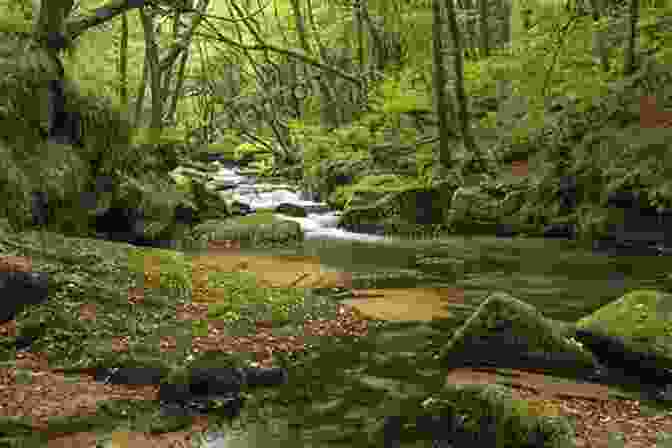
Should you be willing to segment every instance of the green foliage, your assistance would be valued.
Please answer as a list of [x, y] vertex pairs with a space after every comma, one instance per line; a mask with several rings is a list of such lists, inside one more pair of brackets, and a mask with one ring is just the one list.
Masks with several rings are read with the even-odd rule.
[[482, 430], [482, 419], [494, 418], [496, 422], [497, 440], [498, 446], [511, 447], [527, 446], [529, 434], [538, 430], [544, 437], [546, 443], [542, 446], [555, 447], [565, 447], [571, 440], [574, 434], [573, 428], [566, 418], [558, 417], [547, 417], [534, 413], [531, 403], [520, 400], [514, 400], [504, 387], [497, 385], [485, 387], [468, 385], [449, 388], [438, 396], [428, 398], [422, 403], [423, 407], [434, 414], [445, 412], [455, 413], [465, 417], [464, 428], [475, 435]]
[[420, 110], [431, 110], [431, 102], [426, 93], [417, 91], [409, 92], [402, 83], [396, 81], [391, 79], [386, 79], [379, 88], [384, 102], [382, 109], [385, 113], [392, 114], [399, 114], [404, 112]]
[[302, 149], [302, 153], [304, 177], [311, 179], [319, 179], [326, 175], [324, 162], [344, 160], [351, 161], [359, 161], [371, 158], [367, 150], [372, 138], [370, 131], [367, 127], [356, 123], [346, 126], [325, 134], [321, 127], [308, 125], [298, 121], [292, 121], [290, 125], [294, 141]]
[[274, 171], [274, 164], [272, 158], [264, 158], [264, 159], [253, 161], [247, 166], [255, 171], [257, 176], [262, 177], [267, 177], [272, 175]]
[[271, 151], [265, 146], [258, 143], [253, 143], [247, 142], [239, 145], [235, 147], [234, 154], [235, 160], [239, 161], [248, 158], [252, 158], [257, 160], [262, 159], [269, 158], [271, 155]]
[[0, 3], [0, 32], [6, 32], [27, 34], [33, 32], [33, 9], [31, 0], [2, 0]]
[[131, 140], [131, 144], [136, 145], [156, 145], [179, 144], [184, 143], [185, 139], [185, 133], [181, 130], [173, 128], [168, 128], [162, 129], [160, 133], [157, 129], [150, 128], [136, 128]]
[[218, 142], [207, 145], [204, 149], [207, 152], [214, 153], [229, 154], [233, 157], [236, 149], [242, 142], [240, 138], [232, 132], [224, 132], [224, 135], [220, 138]]

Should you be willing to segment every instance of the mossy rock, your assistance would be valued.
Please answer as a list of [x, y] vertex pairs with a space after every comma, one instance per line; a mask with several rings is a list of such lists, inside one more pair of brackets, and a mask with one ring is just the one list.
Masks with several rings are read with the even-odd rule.
[[608, 335], [626, 338], [634, 344], [642, 348], [654, 351], [672, 360], [672, 294], [662, 292], [654, 290], [634, 290], [611, 302], [577, 321], [577, 328], [601, 331]]
[[[529, 367], [530, 362], [536, 368], [549, 370], [559, 374], [592, 371], [596, 366], [596, 361], [593, 355], [567, 336], [566, 330], [545, 317], [533, 306], [504, 293], [499, 292], [490, 295], [455, 333], [450, 341], [441, 351], [441, 359], [452, 366], [495, 365], [513, 368]], [[539, 354], [530, 360], [529, 354]]]
[[386, 196], [368, 205], [348, 208], [343, 213], [341, 217], [341, 224], [345, 227], [355, 226], [361, 223], [381, 223], [385, 219], [399, 214], [394, 212], [397, 205], [391, 196]]
[[200, 160], [205, 160], [208, 155], [214, 154], [221, 155], [224, 160], [235, 161], [235, 148], [241, 143], [239, 138], [232, 136], [228, 136], [228, 138], [224, 138], [222, 141], [209, 144], [202, 147], [195, 153], [194, 158]]
[[477, 185], [472, 187], [461, 187], [456, 189], [451, 200], [451, 208], [450, 217], [451, 223], [456, 224], [472, 220], [487, 221], [495, 222], [498, 218], [499, 214], [499, 201], [485, 192]]
[[294, 245], [303, 241], [303, 231], [298, 223], [277, 218], [270, 213], [255, 213], [250, 215], [229, 219], [225, 221], [209, 220], [195, 227], [193, 231], [194, 238], [205, 242], [210, 241], [232, 240], [240, 241], [242, 247], [261, 247]]
[[396, 174], [371, 174], [363, 177], [355, 184], [344, 188], [348, 195], [347, 206], [365, 206], [374, 202], [391, 193], [395, 193], [409, 189], [409, 183], [413, 183], [413, 179], [406, 176], [400, 176]]
[[[484, 433], [495, 428], [496, 434], [487, 434], [497, 446], [506, 447], [537, 446], [547, 448], [566, 448], [574, 446], [575, 431], [567, 417], [535, 415], [528, 403], [513, 398], [511, 391], [508, 387], [494, 384], [490, 385], [454, 384], [448, 383], [440, 394], [440, 398], [431, 401], [430, 407], [441, 414], [441, 407], [446, 405], [449, 409], [442, 412], [448, 415], [463, 415], [463, 427], [466, 432], [474, 437], [474, 441], [484, 441], [482, 437]], [[493, 426], [483, 427], [493, 422]], [[533, 445], [529, 444], [534, 439]]]

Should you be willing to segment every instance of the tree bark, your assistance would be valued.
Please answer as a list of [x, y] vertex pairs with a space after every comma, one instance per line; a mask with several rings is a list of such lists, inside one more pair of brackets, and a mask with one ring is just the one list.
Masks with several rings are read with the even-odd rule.
[[628, 32], [628, 37], [626, 40], [626, 47], [624, 53], [624, 75], [631, 75], [636, 69], [635, 53], [637, 41], [637, 28], [639, 17], [639, 0], [630, 0], [629, 5]]
[[475, 141], [470, 129], [470, 120], [468, 108], [468, 101], [464, 87], [462, 46], [461, 38], [457, 23], [453, 0], [446, 0], [447, 16], [449, 28], [453, 43], [453, 61], [455, 72], [455, 89], [459, 120], [464, 144], [467, 150], [473, 156], [472, 161], [479, 165], [478, 169], [482, 170], [484, 167]]
[[433, 0], [432, 4], [433, 20], [433, 59], [434, 73], [433, 80], [437, 113], [439, 125], [439, 134], [440, 138], [439, 143], [440, 151], [439, 158], [441, 165], [445, 168], [449, 168], [452, 164], [452, 157], [449, 144], [451, 138], [454, 134], [450, 123], [454, 121], [454, 112], [451, 100], [447, 95], [446, 88], [446, 81], [443, 52], [443, 34], [442, 30], [443, 24], [442, 15], [441, 0]]
[[489, 31], [488, 23], [489, 21], [488, 0], [479, 0], [479, 15], [480, 37], [480, 50], [482, 58], [488, 57], [490, 52]]
[[122, 14], [122, 23], [120, 40], [119, 59], [119, 92], [120, 102], [124, 108], [128, 105], [127, 65], [128, 59], [128, 19], [126, 14]]

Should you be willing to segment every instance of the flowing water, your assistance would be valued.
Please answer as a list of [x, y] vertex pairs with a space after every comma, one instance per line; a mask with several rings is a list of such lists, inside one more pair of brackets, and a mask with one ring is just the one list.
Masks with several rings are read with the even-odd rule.
[[339, 213], [330, 211], [326, 204], [305, 200], [306, 194], [293, 191], [292, 187], [258, 183], [253, 179], [239, 174], [236, 168], [221, 168], [216, 177], [233, 185], [232, 191], [239, 201], [249, 205], [253, 210], [273, 208], [285, 202], [304, 207], [309, 213], [305, 219], [276, 214], [280, 218], [298, 222], [305, 233], [305, 242], [302, 248], [262, 252], [316, 257], [326, 270], [333, 269], [353, 274], [353, 289], [418, 288], [458, 288], [464, 292], [465, 302], [478, 301], [493, 290], [503, 290], [540, 308], [549, 317], [571, 321], [634, 288], [660, 287], [671, 267], [672, 257], [650, 256], [610, 256], [581, 248], [573, 241], [532, 238], [500, 238], [489, 236], [457, 236], [435, 240], [408, 240], [351, 232], [337, 228]]
[[[436, 240], [413, 241], [347, 232], [337, 228], [338, 214], [328, 210], [325, 204], [305, 200], [305, 196], [286, 187], [273, 190], [239, 174], [233, 169], [222, 169], [218, 176], [235, 183], [233, 190], [241, 202], [249, 204], [254, 209], [274, 207], [283, 202], [303, 206], [311, 213], [305, 218], [278, 217], [299, 222], [307, 235], [303, 248], [263, 252], [316, 257], [325, 269], [352, 273], [352, 289], [383, 291], [367, 309], [374, 314], [384, 315], [385, 308], [394, 307], [399, 320], [428, 321], [432, 316], [422, 315], [421, 299], [434, 300], [451, 314], [464, 319], [492, 291], [504, 291], [535, 306], [546, 316], [561, 320], [572, 321], [619, 297], [629, 290], [641, 288], [661, 288], [672, 267], [672, 257], [641, 256], [637, 257], [613, 257], [580, 248], [572, 241], [533, 239], [512, 239], [483, 236], [457, 236]], [[289, 405], [270, 418], [246, 417], [248, 424], [243, 430], [210, 435], [210, 439], [202, 443], [203, 448], [242, 448], [262, 446], [270, 448], [285, 446], [307, 447], [318, 446], [367, 446], [355, 440], [363, 428], [350, 429], [350, 420], [362, 423], [372, 416], [395, 412], [394, 407], [387, 409], [382, 404], [385, 394], [367, 399], [362, 398], [362, 379], [356, 382], [346, 375], [327, 375], [328, 365], [321, 373], [320, 387], [331, 392], [311, 395], [311, 403]], [[338, 372], [375, 369], [375, 362], [363, 355], [369, 348], [354, 346], [340, 354]], [[414, 373], [393, 375], [387, 367], [388, 375], [402, 377], [401, 385], [379, 386], [390, 379], [384, 374], [373, 375], [366, 393], [406, 386], [422, 386], [420, 381], [413, 382]], [[313, 432], [321, 432], [320, 439], [335, 440], [326, 445], [311, 442]], [[405, 349], [395, 344], [386, 355], [399, 356]], [[415, 372], [425, 367], [405, 361], [400, 364]], [[368, 299], [354, 297], [349, 304], [363, 303]], [[451, 300], [445, 300], [446, 290], [455, 293]], [[388, 300], [385, 291], [398, 291], [390, 296]], [[384, 352], [382, 346], [376, 346], [376, 352]], [[442, 292], [430, 296], [427, 291]], [[435, 338], [451, 336], [433, 334]], [[424, 336], [419, 341], [431, 338]]]

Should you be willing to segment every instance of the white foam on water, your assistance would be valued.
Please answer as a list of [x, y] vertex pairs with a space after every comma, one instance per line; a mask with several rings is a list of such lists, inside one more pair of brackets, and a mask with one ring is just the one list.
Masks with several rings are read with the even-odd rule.
[[[284, 202], [302, 207], [326, 207], [326, 203], [306, 200], [301, 199], [301, 192], [292, 191], [289, 185], [254, 183], [254, 179], [247, 176], [240, 175], [237, 168], [222, 168], [212, 177], [218, 181], [223, 181], [237, 184], [230, 191], [239, 202], [249, 205], [253, 210], [262, 209], [274, 209]], [[384, 240], [383, 236], [351, 232], [337, 228], [340, 217], [340, 212], [328, 212], [324, 213], [309, 213], [306, 218], [293, 217], [280, 214], [275, 214], [277, 218], [297, 222], [305, 233], [305, 239], [320, 239], [370, 241], [377, 241]]]

